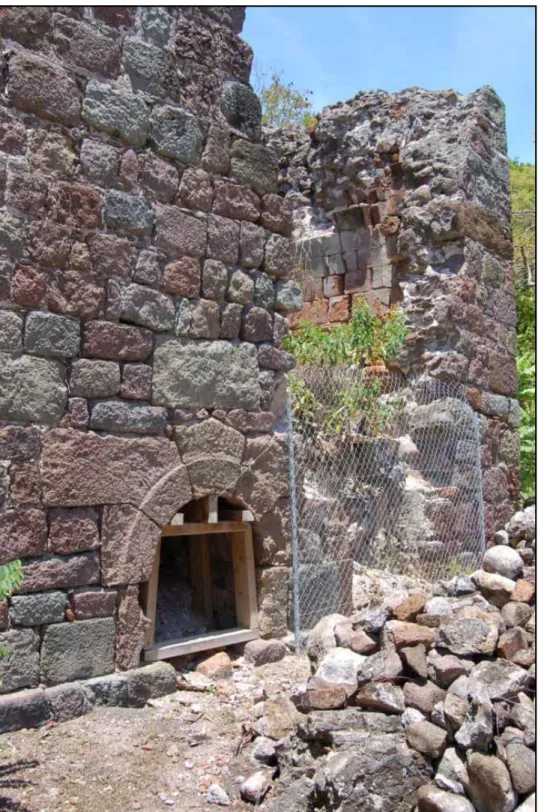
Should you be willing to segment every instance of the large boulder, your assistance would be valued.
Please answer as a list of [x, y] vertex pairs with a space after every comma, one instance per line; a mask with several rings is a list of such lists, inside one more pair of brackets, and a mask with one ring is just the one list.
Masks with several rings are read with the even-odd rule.
[[482, 566], [485, 571], [491, 573], [496, 573], [510, 579], [517, 579], [522, 572], [524, 564], [522, 559], [519, 553], [511, 547], [503, 545], [495, 545], [486, 552], [483, 558]]

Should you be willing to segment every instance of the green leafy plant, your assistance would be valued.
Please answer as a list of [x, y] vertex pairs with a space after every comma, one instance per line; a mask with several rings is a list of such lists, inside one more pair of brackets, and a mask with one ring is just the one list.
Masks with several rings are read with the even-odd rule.
[[314, 125], [317, 121], [314, 115], [313, 107], [309, 97], [312, 95], [312, 91], [301, 91], [294, 87], [292, 83], [283, 83], [282, 74], [273, 72], [268, 84], [263, 83], [259, 92], [259, 96], [262, 108], [262, 122], [265, 126], [283, 128], [296, 123], [307, 127]]
[[[11, 595], [21, 585], [23, 578], [23, 573], [20, 561], [16, 560], [0, 566], [0, 601]], [[9, 655], [10, 649], [6, 646], [0, 646], [0, 659]]]
[[524, 498], [535, 494], [536, 433], [536, 414], [535, 393], [536, 389], [535, 374], [535, 359], [532, 353], [520, 356], [517, 360], [517, 366], [519, 377], [519, 387], [518, 398], [520, 406], [520, 415], [519, 434], [521, 443], [520, 454], [521, 480], [521, 491]]
[[394, 307], [385, 313], [378, 313], [372, 310], [366, 302], [361, 301], [354, 304], [351, 320], [347, 323], [325, 328], [307, 321], [301, 321], [298, 327], [284, 339], [284, 347], [293, 354], [299, 365], [309, 364], [322, 367], [344, 364], [360, 365], [382, 362], [387, 363], [395, 358], [403, 344], [408, 332], [403, 313]]

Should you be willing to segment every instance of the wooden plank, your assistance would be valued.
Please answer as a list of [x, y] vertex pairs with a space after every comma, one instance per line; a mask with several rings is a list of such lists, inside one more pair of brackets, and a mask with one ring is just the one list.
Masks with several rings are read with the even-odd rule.
[[247, 629], [252, 629], [258, 627], [258, 616], [252, 535], [252, 529], [249, 524], [242, 532], [236, 532], [232, 534], [232, 552], [235, 592], [235, 602], [237, 623]]
[[143, 597], [145, 609], [144, 614], [150, 621], [145, 636], [145, 641], [144, 645], [145, 651], [154, 645], [155, 628], [158, 588], [160, 558], [161, 554], [161, 538], [157, 546], [150, 577], [144, 586], [145, 593]]
[[250, 524], [246, 522], [217, 522], [216, 524], [210, 523], [196, 522], [198, 523], [186, 523], [181, 526], [168, 525], [162, 529], [161, 536], [177, 536], [202, 535], [212, 533], [223, 533], [236, 532], [250, 528]]
[[222, 521], [250, 522], [254, 522], [255, 520], [253, 513], [248, 510], [229, 508], [223, 508], [219, 510], [219, 520]]
[[151, 662], [203, 651], [214, 648], [219, 648], [256, 639], [259, 637], [259, 629], [236, 629], [224, 631], [212, 632], [200, 636], [189, 638], [182, 642], [155, 645], [150, 649], [144, 651], [144, 658], [146, 662]]
[[203, 613], [207, 619], [212, 620], [213, 616], [212, 595], [212, 586], [210, 566], [208, 538], [204, 535], [197, 537], [192, 536], [189, 541], [190, 545], [190, 576], [192, 591], [192, 608]]

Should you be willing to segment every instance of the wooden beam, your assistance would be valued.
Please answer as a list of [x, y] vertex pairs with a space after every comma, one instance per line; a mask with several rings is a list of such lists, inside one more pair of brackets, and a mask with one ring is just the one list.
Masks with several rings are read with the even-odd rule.
[[207, 619], [212, 621], [213, 617], [212, 592], [212, 584], [210, 568], [209, 547], [207, 537], [205, 535], [198, 537], [190, 536], [190, 576], [192, 592], [192, 608], [203, 613]]
[[180, 526], [168, 525], [162, 529], [161, 536], [178, 536], [197, 535], [213, 533], [225, 533], [236, 532], [252, 527], [248, 522], [223, 522], [211, 523], [197, 522], [195, 523], [186, 523]]
[[161, 538], [157, 545], [151, 573], [149, 580], [143, 585], [144, 591], [143, 600], [145, 609], [144, 614], [150, 620], [145, 636], [144, 648], [146, 650], [154, 645], [158, 587], [160, 558], [161, 554]]
[[257, 628], [252, 629], [236, 629], [224, 631], [212, 632], [188, 639], [183, 642], [156, 645], [149, 649], [144, 651], [144, 661], [150, 662], [172, 658], [215, 648], [219, 648], [256, 639], [260, 636]]
[[252, 529], [250, 525], [241, 532], [232, 532], [232, 553], [235, 593], [236, 620], [239, 625], [248, 629], [258, 628], [257, 594], [256, 589], [252, 535]]

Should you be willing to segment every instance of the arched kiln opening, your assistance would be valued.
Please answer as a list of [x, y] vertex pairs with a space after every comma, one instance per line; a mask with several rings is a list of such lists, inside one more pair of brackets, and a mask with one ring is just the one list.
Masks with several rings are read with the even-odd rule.
[[188, 503], [162, 531], [149, 581], [143, 585], [143, 609], [150, 621], [144, 648], [144, 660], [149, 661], [161, 660], [252, 640], [259, 636], [253, 546], [252, 513], [228, 499], [208, 496]]

